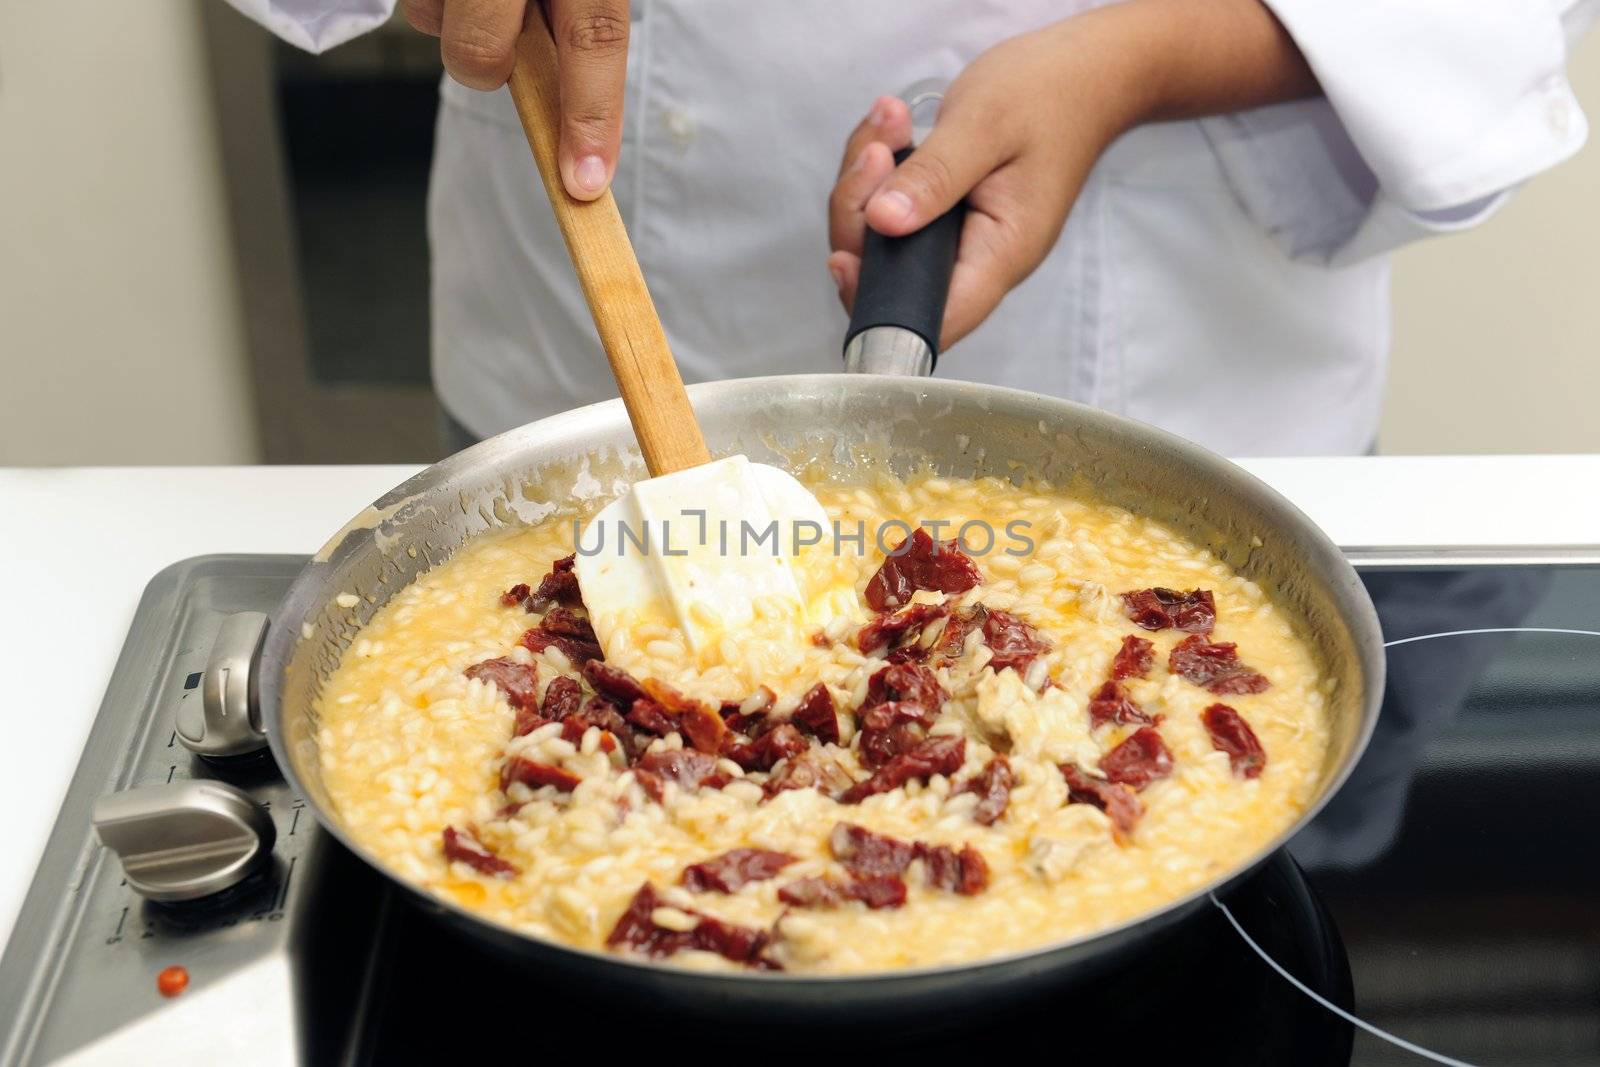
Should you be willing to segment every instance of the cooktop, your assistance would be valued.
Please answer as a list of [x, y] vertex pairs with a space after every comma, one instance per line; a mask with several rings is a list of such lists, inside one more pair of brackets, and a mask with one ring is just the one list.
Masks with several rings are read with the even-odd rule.
[[[998, 1015], [794, 1037], [887, 1053], [986, 1054], [1028, 1040], [1059, 1040], [1063, 1055], [1232, 1064], [1600, 1064], [1600, 717], [1600, 553], [1462, 559], [1446, 551], [1357, 559], [1389, 640], [1389, 683], [1375, 737], [1351, 779], [1315, 822], [1251, 876], [1140, 953], [1089, 984], [1046, 990]], [[234, 668], [223, 646], [252, 639], [241, 612], [271, 612], [304, 560], [295, 556], [206, 556], [172, 566], [147, 588], [76, 776], [0, 966], [0, 1063], [188, 1062], [378, 1064], [466, 1054], [540, 1056], [600, 1048], [619, 1053], [681, 1047], [730, 1052], [772, 1047], [776, 1032], [690, 1023], [560, 988], [466, 944], [409, 904], [320, 830], [265, 757], [223, 762], [195, 758], [178, 737], [209, 685], [225, 693]], [[139, 799], [179, 792], [206, 853], [187, 867], [139, 848], [150, 815]], [[90, 830], [97, 800], [101, 823], [120, 826], [122, 864]]]

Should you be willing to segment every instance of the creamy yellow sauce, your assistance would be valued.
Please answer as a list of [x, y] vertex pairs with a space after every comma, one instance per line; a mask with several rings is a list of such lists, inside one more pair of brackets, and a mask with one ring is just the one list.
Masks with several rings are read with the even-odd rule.
[[[498, 688], [462, 674], [476, 662], [503, 656], [538, 664], [541, 689], [559, 674], [577, 674], [558, 652], [528, 653], [517, 641], [540, 617], [500, 604], [500, 594], [517, 582], [536, 583], [573, 545], [571, 516], [480, 538], [400, 592], [365, 627], [318, 698], [323, 778], [339, 818], [358, 842], [403, 877], [505, 925], [580, 947], [600, 949], [640, 884], [650, 880], [673, 903], [729, 921], [775, 931], [771, 957], [792, 971], [857, 972], [980, 959], [1093, 932], [1156, 908], [1237, 865], [1293, 821], [1313, 796], [1328, 741], [1326, 687], [1310, 650], [1262, 589], [1168, 529], [1118, 508], [996, 480], [917, 479], [907, 484], [885, 477], [867, 486], [818, 485], [818, 498], [843, 529], [867, 528], [865, 552], [848, 543], [838, 562], [862, 591], [883, 560], [872, 533], [887, 520], [947, 522], [941, 537], [976, 519], [997, 532], [992, 551], [974, 555], [984, 582], [956, 600], [1011, 612], [1032, 624], [1053, 646], [1028, 678], [987, 666], [979, 645], [938, 673], [949, 698], [932, 732], [968, 736], [962, 782], [1003, 748], [1018, 780], [1004, 817], [987, 827], [972, 820], [973, 795], [956, 796], [944, 775], [848, 806], [810, 788], [763, 799], [758, 779], [651, 800], [594, 730], [575, 746], [538, 730], [512, 748], [581, 777], [573, 793], [498, 786], [515, 714]], [[856, 650], [853, 631], [870, 613], [861, 604], [826, 627], [827, 641], [774, 648], [731, 640], [713, 666], [700, 666], [670, 626], [650, 622], [612, 650], [607, 662], [710, 701], [741, 700], [763, 684], [775, 690], [780, 717], [819, 680], [844, 711], [858, 706], [883, 658]], [[966, 897], [928, 886], [912, 871], [906, 906], [876, 911], [852, 902], [832, 910], [785, 909], [778, 888], [803, 876], [840, 873], [828, 847], [828, 831], [841, 820], [910, 841], [976, 847], [990, 868], [988, 889]], [[1154, 716], [1175, 763], [1171, 774], [1141, 791], [1145, 813], [1126, 844], [1114, 843], [1107, 817], [1088, 804], [1069, 804], [1059, 763], [1094, 767], [1131, 727], [1090, 728], [1086, 704], [1128, 634], [1155, 641], [1155, 669], [1126, 683], [1133, 699]], [[1128, 620], [1118, 593], [1153, 586], [1212, 590], [1217, 606], [1214, 640], [1237, 642], [1241, 658], [1272, 682], [1259, 694], [1219, 697], [1166, 671], [1167, 654], [1183, 632], [1145, 633]], [[737, 847], [775, 848], [800, 858], [777, 877], [730, 894], [688, 893], [676, 885], [684, 867]], [[1200, 724], [1201, 709], [1220, 700], [1239, 710], [1261, 741], [1268, 764], [1256, 779], [1237, 777]], [[439, 839], [447, 826], [474, 827], [479, 839], [519, 870], [514, 877], [493, 877], [444, 858]], [[713, 969], [735, 966], [707, 952], [683, 952], [669, 964]], [[867, 776], [849, 745], [850, 715], [844, 745], [832, 753], [856, 779]], [[1019, 559], [1008, 531], [1023, 531], [1033, 550]]]

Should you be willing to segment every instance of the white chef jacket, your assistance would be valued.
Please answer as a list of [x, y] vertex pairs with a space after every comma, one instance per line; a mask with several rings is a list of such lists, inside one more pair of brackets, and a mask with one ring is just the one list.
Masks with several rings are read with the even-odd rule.
[[[1357, 453], [1375, 439], [1389, 339], [1389, 252], [1406, 241], [1472, 226], [1492, 213], [1518, 184], [1578, 150], [1587, 126], [1564, 74], [1568, 44], [1594, 20], [1599, 0], [1266, 0], [1309, 59], [1326, 96], [1212, 119], [1144, 125], [1118, 139], [1094, 167], [1051, 254], [972, 335], [940, 356], [936, 374], [1059, 395], [1151, 422], [1229, 455]], [[956, 75], [986, 48], [1103, 0], [892, 0], [844, 5], [835, 0], [634, 0], [622, 152], [613, 188], [685, 380], [838, 370], [845, 319], [826, 269], [826, 204], [846, 137], [877, 96]], [[482, 436], [616, 393], [507, 91], [481, 94], [444, 79], [427, 216], [432, 254], [432, 356], [435, 387], [449, 412]], [[291, 42], [312, 49], [328, 48], [382, 22], [395, 0], [229, 0]]]

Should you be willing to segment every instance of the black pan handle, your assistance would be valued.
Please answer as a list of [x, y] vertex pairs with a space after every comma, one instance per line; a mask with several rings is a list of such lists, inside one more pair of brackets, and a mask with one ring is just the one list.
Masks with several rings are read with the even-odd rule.
[[[901, 237], [887, 237], [867, 227], [857, 291], [844, 346], [846, 371], [928, 376], [936, 364], [940, 331], [966, 208], [964, 201], [914, 233]], [[897, 165], [910, 155], [913, 149], [905, 148], [894, 154]]]

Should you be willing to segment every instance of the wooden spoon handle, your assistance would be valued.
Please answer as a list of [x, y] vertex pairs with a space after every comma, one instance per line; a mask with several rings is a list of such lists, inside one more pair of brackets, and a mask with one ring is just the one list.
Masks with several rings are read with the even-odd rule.
[[510, 91], [648, 469], [655, 476], [707, 463], [710, 457], [611, 191], [587, 203], [573, 198], [564, 189], [557, 157], [559, 134], [559, 91], [556, 48], [540, 4], [531, 2], [526, 25], [518, 41]]

